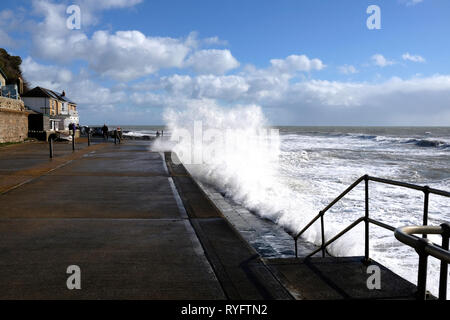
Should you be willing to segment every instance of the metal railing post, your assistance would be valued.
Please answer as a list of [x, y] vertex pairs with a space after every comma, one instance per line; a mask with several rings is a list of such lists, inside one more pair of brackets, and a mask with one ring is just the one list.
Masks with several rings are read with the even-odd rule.
[[49, 157], [52, 158], [53, 158], [53, 139], [51, 136], [49, 139]]
[[322, 257], [325, 257], [325, 248], [324, 246], [325, 242], [324, 225], [324, 214], [321, 210], [320, 214], [321, 226], [321, 241], [322, 241], [321, 245], [322, 253]]
[[295, 257], [298, 258], [298, 242], [297, 244], [298, 238], [296, 237], [294, 238], [295, 244]]
[[365, 255], [364, 260], [366, 263], [369, 262], [369, 211], [369, 176], [365, 175], [364, 179], [365, 183]]
[[[423, 190], [424, 194], [424, 206], [423, 221], [423, 225], [426, 226], [428, 225], [428, 215], [429, 199], [429, 195], [430, 193], [429, 188], [430, 190], [429, 186], [425, 186]], [[422, 235], [423, 238], [427, 238], [427, 235], [425, 234]]]
[[[439, 295], [439, 300], [446, 300], [447, 294], [447, 290], [448, 268], [448, 264], [445, 260], [441, 260], [440, 272]], [[448, 251], [449, 249], [450, 225], [450, 223], [445, 223], [441, 225], [443, 231], [442, 234], [442, 247], [443, 249]]]
[[417, 289], [418, 287], [417, 295], [417, 299], [420, 300], [426, 300], [426, 293], [427, 273], [427, 269], [428, 255], [425, 251], [425, 248], [429, 242], [426, 238], [421, 238], [419, 243], [420, 245], [419, 247], [415, 249], [419, 256], [419, 263], [418, 274]]

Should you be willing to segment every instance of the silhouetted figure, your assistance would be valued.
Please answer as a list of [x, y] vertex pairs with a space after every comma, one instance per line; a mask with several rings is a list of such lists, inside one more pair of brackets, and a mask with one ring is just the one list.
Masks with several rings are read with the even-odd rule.
[[74, 135], [75, 133], [76, 127], [75, 123], [70, 123], [68, 127], [71, 135]]
[[108, 139], [108, 132], [109, 130], [107, 126], [106, 125], [105, 123], [103, 127], [102, 126], [102, 131], [104, 139], [105, 140], [107, 141]]
[[160, 135], [159, 131], [157, 131], [156, 136], [157, 137], [161, 136]]
[[114, 134], [115, 142], [116, 144], [116, 139], [120, 145], [122, 137], [122, 132], [120, 127], [118, 127], [118, 128], [114, 130]]

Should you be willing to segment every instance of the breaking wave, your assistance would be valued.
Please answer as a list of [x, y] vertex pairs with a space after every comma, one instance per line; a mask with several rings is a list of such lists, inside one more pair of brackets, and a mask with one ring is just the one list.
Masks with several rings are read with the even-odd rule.
[[445, 149], [446, 148], [450, 148], [450, 143], [447, 141], [427, 139], [415, 138], [403, 138], [383, 136], [371, 135], [365, 135], [363, 134], [359, 135], [345, 134], [342, 136], [348, 136], [357, 139], [367, 140], [371, 140], [379, 142], [398, 143], [407, 144], [411, 144], [420, 147], [428, 147]]
[[[268, 123], [260, 107], [254, 106], [249, 107], [223, 108], [215, 106], [197, 106], [189, 107], [182, 111], [177, 111], [170, 109], [165, 112], [165, 120], [168, 128], [172, 133], [172, 138], [178, 141], [171, 150], [184, 154], [190, 150], [201, 150], [210, 149], [210, 145], [197, 139], [176, 139], [188, 130], [193, 138], [196, 134], [194, 128], [196, 123], [201, 123], [203, 132], [211, 129], [220, 134], [215, 140], [223, 141], [228, 140], [227, 146], [231, 144], [232, 148], [221, 148], [212, 156], [208, 154], [201, 164], [182, 161], [194, 177], [203, 183], [212, 185], [228, 197], [260, 216], [271, 220], [281, 226], [290, 233], [295, 233], [302, 229], [323, 207], [323, 202], [316, 196], [311, 196], [311, 186], [309, 181], [303, 181], [290, 174], [286, 174], [284, 165], [280, 165], [280, 159], [286, 162], [288, 156], [294, 157], [292, 161], [309, 162], [308, 153], [302, 150], [294, 154], [288, 154], [281, 150], [279, 136], [273, 136], [269, 139], [254, 139], [268, 129]], [[329, 248], [334, 255], [356, 255], [361, 247], [353, 237], [346, 237]], [[321, 240], [319, 225], [315, 224], [305, 236], [308, 241], [318, 244]], [[331, 224], [327, 228], [327, 237], [336, 233], [336, 229]], [[197, 156], [184, 157], [191, 160]]]

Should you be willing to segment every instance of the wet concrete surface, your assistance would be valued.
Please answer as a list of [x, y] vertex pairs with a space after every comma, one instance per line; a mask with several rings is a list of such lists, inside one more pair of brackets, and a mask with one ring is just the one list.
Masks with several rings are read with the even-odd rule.
[[[44, 157], [48, 146], [44, 144], [15, 145], [0, 150], [1, 163], [0, 180], [5, 187], [0, 194], [0, 299], [224, 299], [225, 294], [183, 209], [179, 207], [161, 154], [150, 152], [148, 142], [133, 141], [131, 145], [97, 144], [88, 148], [78, 145], [75, 154], [71, 149], [62, 151], [52, 160]], [[65, 284], [69, 275], [65, 271], [69, 265], [78, 265], [81, 270], [81, 290], [69, 290]], [[16, 159], [27, 159], [21, 162]]]
[[[253, 248], [264, 258], [287, 258], [295, 256], [295, 243], [293, 239], [282, 227], [267, 219], [263, 219], [244, 207], [240, 205], [231, 199], [224, 196], [213, 187], [204, 183], [199, 183], [201, 188], [214, 203], [228, 220], [240, 233]], [[298, 256], [305, 256], [318, 248], [314, 245], [301, 238], [298, 241]]]
[[219, 280], [227, 298], [235, 300], [246, 300], [277, 299], [289, 300], [294, 297], [285, 289], [265, 264], [261, 257], [229, 222], [223, 214], [207, 196], [182, 165], [177, 165], [176, 155], [166, 152], [166, 163], [174, 181], [192, 225]]
[[[362, 263], [363, 257], [325, 257], [327, 258], [294, 259], [267, 259], [266, 262], [279, 279], [297, 299], [308, 300], [330, 300], [353, 299], [414, 299], [417, 289], [415, 285], [397, 275], [375, 261], [372, 261], [368, 264]], [[369, 278], [374, 273], [373, 271], [367, 272], [368, 265], [375, 266], [379, 268], [379, 288], [368, 287], [367, 283]], [[369, 282], [373, 283], [371, 279]]]
[[[156, 219], [56, 219], [0, 219], [0, 276], [2, 287], [0, 298], [5, 299], [219, 299], [224, 297], [213, 272], [205, 258], [188, 222], [181, 219], [160, 220]], [[81, 270], [81, 290], [68, 290], [66, 283], [68, 276], [66, 270], [69, 265], [78, 265]]]

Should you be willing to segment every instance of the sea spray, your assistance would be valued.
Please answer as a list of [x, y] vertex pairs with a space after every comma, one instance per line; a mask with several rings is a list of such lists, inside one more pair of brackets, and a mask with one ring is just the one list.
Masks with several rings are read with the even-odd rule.
[[[165, 149], [169, 148], [178, 154], [183, 163], [195, 178], [204, 183], [210, 184], [230, 198], [260, 216], [271, 220], [280, 225], [293, 235], [301, 229], [323, 208], [322, 201], [311, 195], [311, 185], [307, 182], [292, 178], [283, 174], [279, 161], [281, 155], [280, 146], [280, 138], [276, 131], [269, 128], [268, 122], [259, 106], [242, 106], [231, 108], [222, 108], [215, 105], [202, 104], [188, 107], [182, 110], [167, 109], [164, 116], [168, 128], [172, 133], [170, 142], [156, 141], [154, 148]], [[358, 254], [362, 249], [353, 238], [347, 236], [329, 248], [330, 252], [337, 256]], [[319, 224], [316, 223], [305, 235], [306, 239], [319, 245], [321, 239]], [[329, 224], [326, 230], [326, 240], [337, 232], [336, 228]], [[300, 161], [309, 161], [306, 151], [300, 151]]]

